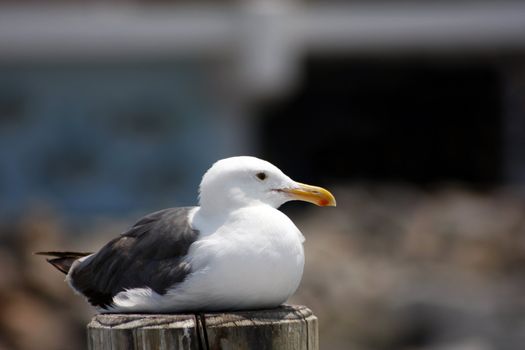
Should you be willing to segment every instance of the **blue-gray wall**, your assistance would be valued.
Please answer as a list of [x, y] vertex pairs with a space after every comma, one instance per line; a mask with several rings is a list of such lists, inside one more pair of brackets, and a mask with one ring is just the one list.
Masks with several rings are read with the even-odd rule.
[[0, 216], [18, 214], [39, 202], [68, 215], [123, 214], [133, 211], [159, 208], [171, 205], [190, 205], [196, 202], [197, 188], [201, 175], [213, 161], [232, 152], [230, 136], [224, 132], [227, 116], [221, 115], [220, 101], [211, 94], [209, 81], [197, 64], [150, 64], [64, 66], [62, 65], [34, 67], [19, 65], [0, 67]]

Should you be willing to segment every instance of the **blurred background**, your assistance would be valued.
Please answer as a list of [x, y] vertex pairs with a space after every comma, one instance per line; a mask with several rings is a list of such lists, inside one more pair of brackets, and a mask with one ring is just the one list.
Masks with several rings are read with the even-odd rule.
[[321, 349], [379, 350], [384, 349], [459, 350], [522, 349], [525, 339], [525, 5], [522, 1], [317, 1], [152, 1], [130, 0], [94, 1], [61, 1], [1, 0], [0, 5], [0, 349], [85, 349], [85, 326], [94, 312], [64, 284], [64, 277], [32, 252], [42, 250], [96, 250], [147, 212], [171, 206], [194, 205], [201, 175], [217, 158], [246, 154], [266, 158], [298, 181], [329, 187], [338, 199], [338, 208], [321, 209], [295, 202], [282, 207], [304, 233], [307, 262], [302, 286], [290, 302], [308, 305], [319, 316]]

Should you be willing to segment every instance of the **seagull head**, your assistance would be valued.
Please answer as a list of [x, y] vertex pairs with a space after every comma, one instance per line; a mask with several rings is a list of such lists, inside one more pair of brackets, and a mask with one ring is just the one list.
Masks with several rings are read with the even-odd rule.
[[223, 208], [227, 210], [253, 205], [264, 204], [277, 208], [288, 201], [295, 200], [306, 201], [321, 206], [335, 206], [336, 202], [334, 196], [324, 188], [303, 184], [293, 180], [282, 172], [279, 168], [268, 162], [254, 157], [244, 156], [223, 159], [216, 162], [205, 174], [200, 185], [200, 204], [202, 208], [215, 208], [215, 210]]

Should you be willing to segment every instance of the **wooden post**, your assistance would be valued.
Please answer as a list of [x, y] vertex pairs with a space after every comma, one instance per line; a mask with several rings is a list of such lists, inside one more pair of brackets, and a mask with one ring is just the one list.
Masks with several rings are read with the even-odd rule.
[[285, 305], [274, 309], [220, 313], [188, 314], [100, 314], [95, 316], [88, 326], [88, 350], [166, 350], [170, 349], [199, 350], [254, 349], [318, 350], [318, 325], [316, 316], [305, 306]]

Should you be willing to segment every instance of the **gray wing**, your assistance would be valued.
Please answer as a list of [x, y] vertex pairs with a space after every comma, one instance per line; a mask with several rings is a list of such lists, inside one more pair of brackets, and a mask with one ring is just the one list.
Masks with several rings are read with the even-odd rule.
[[188, 214], [192, 207], [166, 209], [145, 216], [126, 232], [106, 244], [99, 252], [74, 266], [70, 276], [72, 286], [87, 297], [91, 304], [102, 308], [106, 308], [111, 305], [114, 296], [125, 289], [148, 287], [160, 294], [164, 294], [168, 288], [183, 281], [190, 271], [190, 266], [184, 259], [191, 245], [198, 238], [198, 231], [191, 228], [188, 221]]

